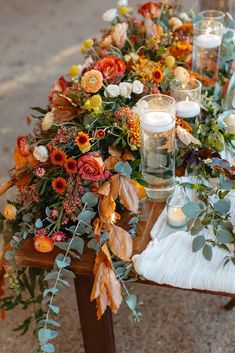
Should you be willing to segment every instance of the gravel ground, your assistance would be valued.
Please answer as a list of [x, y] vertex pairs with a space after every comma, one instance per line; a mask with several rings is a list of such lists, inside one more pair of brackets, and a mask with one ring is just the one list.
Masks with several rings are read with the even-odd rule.
[[[16, 136], [25, 133], [26, 129], [25, 118], [29, 111], [30, 106], [43, 105], [46, 101], [48, 91], [53, 81], [73, 64], [83, 62], [79, 50], [81, 43], [84, 39], [95, 35], [104, 25], [100, 16], [106, 9], [114, 6], [115, 2], [110, 0], [95, 1], [87, 0], [16, 0], [5, 1], [0, 0], [0, 31], [1, 35], [0, 48], [0, 105], [1, 109], [0, 128], [0, 182], [6, 178], [6, 170], [12, 166], [12, 153]], [[143, 319], [141, 323], [133, 326], [127, 319], [128, 313], [124, 305], [121, 310], [114, 318], [117, 353], [235, 353], [235, 336], [234, 311], [226, 312], [220, 307], [227, 302], [226, 298], [211, 296], [180, 291], [140, 285], [134, 285], [134, 289], [145, 304], [142, 309]], [[63, 330], [57, 341], [57, 353], [84, 353], [80, 325], [75, 315], [76, 307], [74, 291], [70, 291], [65, 294], [66, 300], [63, 305], [61, 316]], [[11, 330], [29, 314], [17, 309], [13, 312], [9, 312], [5, 321], [0, 321], [0, 353], [35, 353], [35, 342], [29, 333], [21, 338]], [[185, 0], [184, 6], [190, 7], [190, 2]], [[132, 6], [141, 1], [131, 1]], [[2, 207], [3, 197], [0, 204]]]

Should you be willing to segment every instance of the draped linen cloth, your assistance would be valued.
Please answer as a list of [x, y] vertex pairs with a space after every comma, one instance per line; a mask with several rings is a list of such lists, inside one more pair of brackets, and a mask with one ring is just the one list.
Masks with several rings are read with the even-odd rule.
[[[235, 265], [230, 261], [224, 267], [224, 261], [226, 256], [230, 255], [228, 252], [218, 247], [213, 247], [213, 255], [211, 261], [206, 260], [202, 254], [202, 251], [192, 252], [192, 244], [193, 238], [189, 232], [184, 228], [180, 230], [176, 230], [167, 225], [167, 212], [166, 207], [152, 228], [151, 235], [152, 240], [141, 254], [136, 255], [132, 258], [136, 272], [146, 279], [161, 284], [170, 285], [175, 287], [187, 289], [196, 289], [212, 291], [224, 293], [235, 294]], [[231, 202], [231, 221], [235, 228], [235, 191], [231, 191], [228, 196]], [[223, 157], [230, 161], [230, 163], [234, 161], [234, 155], [228, 150], [223, 153]], [[196, 195], [193, 190], [187, 189], [187, 196], [193, 201]], [[193, 177], [185, 177], [180, 180], [185, 183], [185, 181], [194, 182]], [[204, 231], [205, 238], [212, 238], [210, 231]], [[234, 245], [231, 245], [232, 250]]]

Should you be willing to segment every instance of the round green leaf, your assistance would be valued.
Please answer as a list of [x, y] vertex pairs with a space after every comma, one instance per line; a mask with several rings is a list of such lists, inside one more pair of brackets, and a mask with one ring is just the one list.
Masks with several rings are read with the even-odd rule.
[[203, 248], [203, 247], [205, 244], [205, 240], [204, 236], [198, 236], [194, 238], [193, 241], [192, 246], [193, 252], [196, 252]]

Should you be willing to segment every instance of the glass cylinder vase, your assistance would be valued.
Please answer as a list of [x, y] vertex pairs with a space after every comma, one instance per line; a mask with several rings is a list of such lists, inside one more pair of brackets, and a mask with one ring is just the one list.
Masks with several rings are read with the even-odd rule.
[[221, 23], [224, 24], [225, 18], [225, 13], [221, 11], [217, 10], [210, 9], [212, 10], [206, 10], [199, 12], [198, 17], [201, 20], [199, 21], [208, 20], [213, 20]]
[[186, 83], [180, 81], [176, 79], [172, 80], [170, 84], [170, 89], [171, 95], [176, 101], [176, 115], [179, 117], [184, 119], [195, 120], [196, 117], [200, 115], [201, 107], [201, 89], [202, 85], [200, 81], [191, 77]]
[[141, 163], [142, 173], [145, 180], [149, 185], [146, 189], [149, 198], [154, 200], [165, 201], [174, 190], [175, 184], [175, 100], [169, 96], [158, 94], [153, 94], [142, 98], [137, 105], [140, 118], [141, 132]]
[[218, 80], [219, 67], [220, 49], [224, 30], [224, 26], [219, 22], [212, 20], [205, 20], [199, 22], [194, 25], [193, 57], [193, 61], [192, 70], [200, 81], [202, 81], [203, 85], [207, 87], [213, 87]]

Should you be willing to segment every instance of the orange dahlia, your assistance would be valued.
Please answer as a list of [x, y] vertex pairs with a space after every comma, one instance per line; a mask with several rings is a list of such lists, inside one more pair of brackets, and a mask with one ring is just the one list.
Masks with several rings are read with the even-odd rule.
[[54, 246], [53, 240], [44, 235], [36, 234], [34, 237], [34, 246], [35, 248], [38, 252], [47, 253], [51, 252], [53, 250]]
[[56, 149], [52, 152], [50, 156], [52, 164], [55, 165], [63, 166], [66, 160], [67, 156], [65, 152], [58, 148]]
[[88, 152], [90, 150], [91, 146], [89, 140], [89, 135], [81, 131], [78, 134], [78, 135], [75, 140], [76, 144], [83, 153]]
[[77, 162], [72, 158], [68, 158], [65, 163], [65, 165], [64, 165], [67, 172], [67, 173], [71, 175], [77, 172]]
[[57, 192], [59, 194], [63, 195], [66, 189], [67, 183], [65, 179], [61, 177], [58, 177], [54, 179], [52, 183], [52, 187], [56, 193]]

